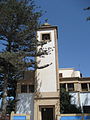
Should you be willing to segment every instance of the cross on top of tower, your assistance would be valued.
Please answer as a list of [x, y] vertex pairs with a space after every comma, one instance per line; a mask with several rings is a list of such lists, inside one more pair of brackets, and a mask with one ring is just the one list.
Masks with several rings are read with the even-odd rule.
[[48, 18], [46, 18], [45, 21], [45, 23], [48, 23]]

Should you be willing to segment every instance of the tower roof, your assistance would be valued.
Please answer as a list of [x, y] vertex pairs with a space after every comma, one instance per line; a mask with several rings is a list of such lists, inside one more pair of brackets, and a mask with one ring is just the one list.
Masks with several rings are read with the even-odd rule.
[[42, 27], [50, 27], [51, 25], [49, 23], [45, 22], [45, 23], [40, 26]]
[[53, 26], [46, 22], [40, 26], [39, 30], [46, 29], [56, 29], [57, 31], [57, 26]]

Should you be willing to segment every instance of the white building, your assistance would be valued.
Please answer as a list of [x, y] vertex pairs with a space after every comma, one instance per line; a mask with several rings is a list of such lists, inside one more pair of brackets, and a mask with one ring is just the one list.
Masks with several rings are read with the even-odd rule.
[[73, 68], [60, 68], [59, 71], [59, 77], [60, 75], [64, 78], [73, 77], [81, 77], [81, 75], [80, 71], [77, 71]]
[[90, 113], [90, 77], [82, 77], [82, 73], [81, 75], [80, 71], [76, 71], [75, 69], [71, 68], [62, 68], [64, 69], [59, 69], [59, 76], [60, 86], [65, 88], [67, 92], [68, 90], [69, 92], [73, 97], [72, 98], [72, 104], [76, 104], [76, 105], [81, 107], [83, 112], [88, 113]]
[[[19, 101], [17, 102], [16, 109], [16, 113], [23, 114], [23, 113], [30, 114], [31, 117], [30, 120], [53, 120], [57, 119], [57, 115], [60, 114], [60, 105], [59, 98], [60, 98], [59, 94], [60, 90], [60, 86], [63, 86], [66, 90], [67, 92], [68, 90], [73, 97], [72, 102], [72, 104], [77, 104], [77, 106], [90, 106], [90, 82], [90, 78], [82, 78], [80, 71], [77, 71], [71, 68], [66, 69], [68, 68], [59, 69], [58, 66], [58, 55], [57, 40], [58, 35], [57, 30], [57, 26], [52, 26], [47, 23], [46, 23], [40, 27], [37, 32], [37, 38], [40, 42], [44, 41], [45, 43], [42, 48], [38, 47], [37, 50], [44, 50], [49, 51], [48, 54], [49, 55], [43, 55], [39, 57], [36, 58], [36, 59], [38, 63], [38, 67], [37, 71], [28, 71], [25, 72], [24, 78], [23, 80], [18, 82], [17, 85], [17, 98]], [[49, 66], [42, 69], [39, 69], [43, 67], [41, 66]]]
[[49, 55], [43, 55], [39, 57], [36, 58], [37, 62], [39, 63], [38, 66], [40, 68], [43, 66], [49, 66], [42, 69], [37, 69], [36, 73], [35, 71], [35, 76], [33, 79], [33, 74], [32, 72], [28, 73], [30, 75], [26, 75], [28, 71], [25, 74], [26, 77], [22, 81], [18, 82], [17, 87], [17, 99], [19, 99], [19, 101], [17, 103], [16, 109], [16, 113], [26, 113], [31, 115], [31, 119], [29, 120], [55, 120], [57, 115], [58, 113], [59, 115], [59, 81], [58, 64], [58, 57], [57, 40], [57, 26], [52, 26], [47, 23], [46, 23], [40, 27], [37, 32], [37, 38], [40, 42], [44, 41], [45, 43], [42, 48], [40, 47], [37, 48], [38, 52], [40, 50], [45, 50], [49, 51], [48, 54]]

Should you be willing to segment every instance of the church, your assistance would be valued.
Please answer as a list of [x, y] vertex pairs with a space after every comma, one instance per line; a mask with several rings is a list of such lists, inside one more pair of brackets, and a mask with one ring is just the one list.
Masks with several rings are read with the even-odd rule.
[[[38, 41], [44, 41], [45, 43], [43, 46], [43, 50], [47, 50], [48, 52], [48, 54], [47, 55], [43, 55], [39, 57], [36, 58], [39, 68], [42, 66], [47, 65], [49, 66], [41, 69], [37, 69], [36, 71], [25, 71], [24, 77], [25, 78], [17, 83], [16, 97], [18, 101], [16, 105], [16, 111], [15, 111], [18, 116], [22, 115], [25, 116], [25, 114], [27, 115], [30, 115], [30, 119], [29, 118], [29, 116], [26, 117], [28, 118], [22, 118], [22, 120], [55, 120], [61, 119], [62, 120], [60, 116], [60, 89], [62, 86], [65, 90], [70, 92], [70, 93], [73, 97], [71, 102], [82, 108], [82, 112], [89, 113], [90, 113], [90, 78], [83, 77], [81, 73], [72, 68], [67, 68], [59, 69], [58, 64], [58, 30], [57, 26], [51, 26], [50, 24], [46, 23], [45, 23], [38, 29], [37, 33], [37, 37]], [[41, 49], [38, 46], [37, 51]], [[15, 120], [14, 119], [11, 119], [11, 120]], [[16, 120], [18, 120], [19, 119], [15, 119]]]
[[[45, 23], [38, 29], [37, 33], [37, 37], [38, 41], [44, 41], [47, 43], [43, 45], [43, 49], [49, 51], [48, 54], [49, 55], [43, 55], [39, 57], [36, 58], [37, 63], [38, 61], [38, 66], [43, 66], [49, 64], [49, 66], [42, 69], [37, 69], [35, 72], [35, 73], [32, 71], [26, 71], [24, 76], [24, 80], [18, 82], [17, 85], [17, 98], [19, 101], [17, 102], [16, 109], [16, 113], [29, 114], [30, 114], [30, 120], [55, 120], [57, 115], [57, 113], [58, 115], [60, 110], [59, 97], [59, 77], [58, 60], [58, 49], [57, 45], [58, 33], [57, 26], [52, 26], [47, 23]], [[36, 49], [39, 50], [39, 48]]]

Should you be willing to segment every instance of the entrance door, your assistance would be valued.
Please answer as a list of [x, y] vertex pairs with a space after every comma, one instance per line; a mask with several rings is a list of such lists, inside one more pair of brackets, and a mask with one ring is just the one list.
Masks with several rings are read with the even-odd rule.
[[41, 108], [41, 110], [42, 120], [54, 120], [53, 117], [54, 116], [53, 109], [55, 108], [48, 108], [44, 107], [46, 108]]

